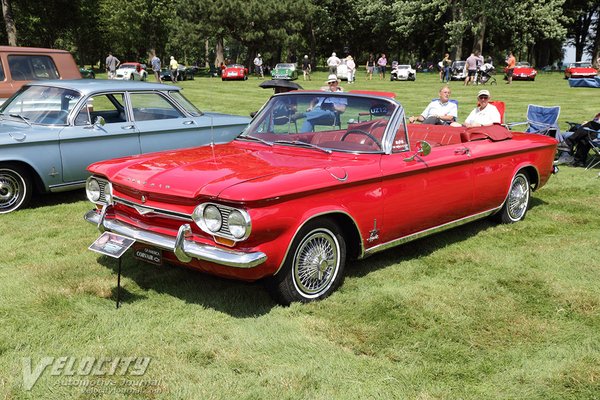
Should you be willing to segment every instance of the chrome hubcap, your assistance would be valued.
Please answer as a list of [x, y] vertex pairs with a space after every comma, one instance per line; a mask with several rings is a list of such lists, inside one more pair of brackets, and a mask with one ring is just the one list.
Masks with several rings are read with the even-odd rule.
[[317, 297], [330, 287], [337, 274], [340, 260], [339, 257], [339, 245], [333, 234], [327, 230], [322, 231], [320, 230], [309, 234], [300, 245], [295, 255], [293, 268], [294, 274], [294, 282], [298, 290], [307, 297]]
[[525, 213], [527, 209], [528, 202], [529, 196], [529, 189], [527, 181], [522, 175], [518, 175], [513, 182], [510, 192], [508, 203], [508, 212], [511, 219], [516, 221], [522, 218]]
[[20, 185], [18, 180], [14, 176], [5, 174], [0, 174], [0, 211], [12, 208], [19, 198], [21, 193]]

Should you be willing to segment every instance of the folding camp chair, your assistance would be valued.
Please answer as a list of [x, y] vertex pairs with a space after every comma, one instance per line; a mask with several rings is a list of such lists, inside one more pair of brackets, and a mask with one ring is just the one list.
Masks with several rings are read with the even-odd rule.
[[505, 114], [505, 102], [503, 101], [490, 101], [489, 104], [491, 104], [495, 106], [498, 110], [501, 117], [501, 124], [504, 124], [505, 122], [504, 116]]
[[586, 167], [586, 170], [593, 168], [600, 163], [600, 131], [594, 130], [589, 128], [585, 128], [589, 133], [589, 143], [591, 147], [592, 152], [594, 153], [592, 158]]
[[560, 112], [560, 106], [553, 106], [549, 107], [530, 104], [527, 110], [527, 121], [506, 124], [510, 129], [514, 126], [527, 124], [528, 126], [525, 132], [530, 133], [537, 133], [553, 137], [562, 142], [562, 139], [558, 125], [558, 120]]

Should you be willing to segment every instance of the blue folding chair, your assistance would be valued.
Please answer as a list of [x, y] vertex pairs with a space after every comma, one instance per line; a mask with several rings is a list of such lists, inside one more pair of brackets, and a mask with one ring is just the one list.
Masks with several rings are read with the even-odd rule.
[[524, 132], [541, 134], [553, 137], [562, 142], [562, 138], [558, 124], [558, 120], [560, 112], [560, 106], [552, 106], [548, 107], [530, 104], [527, 110], [527, 121], [506, 124], [510, 129], [514, 126], [528, 124], [527, 128]]

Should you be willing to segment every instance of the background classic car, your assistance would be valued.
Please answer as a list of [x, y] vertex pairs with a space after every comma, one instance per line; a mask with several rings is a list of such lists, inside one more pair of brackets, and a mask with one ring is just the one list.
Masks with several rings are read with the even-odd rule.
[[513, 71], [513, 80], [525, 80], [534, 81], [537, 75], [537, 70], [534, 68], [527, 62], [519, 61], [521, 62], [517, 62]]
[[592, 78], [598, 75], [598, 71], [594, 68], [592, 66], [591, 62], [577, 62], [569, 64], [564, 73], [565, 75], [565, 79], [572, 78]]
[[556, 142], [553, 138], [534, 134], [511, 133], [501, 126], [462, 128], [428, 125], [406, 125], [403, 107], [390, 97], [373, 93], [290, 92], [273, 96], [237, 139], [227, 144], [147, 155], [92, 164], [87, 185], [88, 198], [97, 206], [84, 217], [100, 229], [125, 235], [149, 247], [165, 260], [221, 276], [251, 281], [265, 278], [270, 292], [281, 303], [323, 299], [342, 283], [346, 259], [361, 258], [437, 231], [495, 214], [503, 222], [515, 222], [524, 218], [529, 204], [530, 192], [543, 186], [552, 174]]
[[415, 81], [416, 79], [416, 71], [409, 65], [404, 65], [398, 64], [391, 70], [390, 75], [390, 81], [398, 80], [402, 80]]
[[[177, 81], [194, 80], [195, 74], [197, 71], [197, 67], [187, 67], [182, 64], [178, 64], [178, 70]], [[169, 68], [162, 68], [160, 75], [162, 81], [172, 81], [171, 72]]]
[[34, 189], [40, 192], [69, 190], [83, 187], [88, 174], [86, 168], [91, 162], [121, 156], [229, 141], [238, 135], [248, 122], [250, 118], [223, 114], [199, 112], [180, 92], [180, 88], [170, 85], [104, 80], [80, 80], [76, 81], [51, 81], [29, 84], [0, 107], [0, 214], [10, 212], [26, 206]]
[[142, 64], [137, 62], [127, 62], [120, 64], [115, 73], [114, 79], [119, 80], [136, 80], [143, 81], [147, 80], [148, 73], [142, 66]]
[[467, 72], [465, 69], [466, 65], [466, 61], [454, 61], [451, 66], [451, 79], [452, 81], [459, 80], [464, 80], [467, 76]]
[[228, 64], [222, 71], [221, 77], [223, 81], [230, 80], [248, 80], [248, 69], [240, 64]]
[[272, 79], [276, 79], [295, 80], [298, 78], [298, 73], [296, 64], [292, 63], [278, 63], [271, 71]]

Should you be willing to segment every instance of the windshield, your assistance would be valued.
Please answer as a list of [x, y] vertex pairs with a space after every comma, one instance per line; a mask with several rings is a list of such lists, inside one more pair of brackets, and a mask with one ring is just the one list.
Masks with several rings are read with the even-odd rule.
[[27, 122], [32, 124], [55, 125], [67, 125], [67, 116], [81, 97], [80, 93], [74, 90], [56, 87], [40, 86], [26, 86], [0, 107], [0, 113], [5, 117], [15, 117], [19, 119], [23, 119]]
[[572, 64], [571, 67], [582, 68], [590, 68], [592, 66], [591, 63], [587, 62], [579, 62]]
[[350, 152], [383, 152], [384, 135], [392, 117], [400, 107], [396, 102], [384, 97], [366, 97], [341, 93], [323, 92], [309, 93], [284, 94], [272, 97], [266, 105], [245, 130], [240, 138], [243, 139], [249, 137], [270, 143], [278, 144], [316, 147], [327, 150]]
[[171, 91], [170, 94], [187, 112], [193, 116], [200, 116], [204, 114], [196, 108], [193, 104], [178, 91]]
[[518, 66], [524, 67], [528, 67], [530, 66], [528, 62], [519, 62], [515, 65]]
[[125, 69], [136, 69], [136, 65], [132, 64], [123, 64], [118, 68]]
[[276, 65], [276, 69], [292, 69], [296, 66], [294, 64], [280, 63]]

